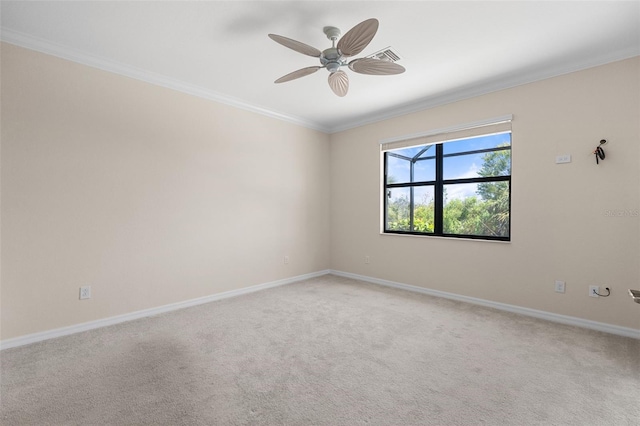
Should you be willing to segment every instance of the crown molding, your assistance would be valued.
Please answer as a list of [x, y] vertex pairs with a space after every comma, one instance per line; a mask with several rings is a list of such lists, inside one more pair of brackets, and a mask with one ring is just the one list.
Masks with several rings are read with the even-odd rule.
[[378, 113], [369, 115], [363, 118], [334, 126], [330, 129], [330, 133], [336, 133], [362, 126], [452, 103], [527, 84], [603, 65], [640, 56], [640, 46], [611, 52], [601, 56], [589, 58], [588, 60], [538, 69], [520, 72], [487, 81], [483, 83], [470, 85], [429, 97], [417, 102], [406, 104], [385, 110]]
[[635, 57], [640, 55], [640, 47], [635, 47], [609, 52], [603, 55], [578, 62], [519, 72], [431, 96], [417, 102], [397, 106], [353, 120], [333, 125], [324, 125], [306, 119], [275, 111], [259, 106], [166, 76], [102, 58], [46, 40], [5, 28], [0, 32], [0, 40], [18, 46], [135, 79], [234, 107], [325, 133], [332, 134], [463, 100], [503, 90], [610, 63]]
[[250, 104], [239, 99], [224, 95], [211, 90], [156, 73], [147, 71], [128, 65], [96, 56], [43, 39], [9, 29], [3, 28], [0, 34], [0, 40], [4, 42], [57, 57], [84, 65], [149, 83], [234, 107], [322, 132], [329, 133], [331, 129], [309, 120], [275, 111], [259, 106]]

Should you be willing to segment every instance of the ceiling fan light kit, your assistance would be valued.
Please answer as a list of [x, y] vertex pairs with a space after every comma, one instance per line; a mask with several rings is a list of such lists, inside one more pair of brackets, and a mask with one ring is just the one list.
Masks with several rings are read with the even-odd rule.
[[275, 83], [281, 83], [293, 80], [313, 73], [322, 68], [326, 68], [329, 72], [328, 83], [333, 92], [338, 96], [342, 97], [347, 94], [349, 86], [348, 75], [339, 68], [346, 66], [356, 73], [372, 75], [391, 75], [403, 73], [405, 68], [395, 63], [370, 57], [348, 60], [347, 58], [357, 55], [365, 49], [376, 34], [379, 24], [378, 19], [372, 18], [359, 23], [340, 38], [341, 32], [338, 28], [330, 26], [324, 27], [323, 31], [328, 39], [332, 41], [332, 47], [321, 51], [304, 43], [282, 36], [274, 34], [268, 35], [271, 39], [284, 46], [308, 56], [319, 58], [321, 66], [311, 66], [294, 71], [276, 80]]

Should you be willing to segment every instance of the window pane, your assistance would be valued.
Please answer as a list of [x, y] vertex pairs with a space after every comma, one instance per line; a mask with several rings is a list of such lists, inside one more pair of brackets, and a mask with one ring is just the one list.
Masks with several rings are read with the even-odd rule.
[[[413, 158], [419, 153], [423, 151], [426, 147], [424, 146], [416, 146], [414, 147], [404, 148], [388, 151], [409, 158]], [[431, 150], [432, 156], [434, 151], [435, 150]], [[425, 154], [421, 156], [425, 156], [427, 154]]]
[[414, 231], [420, 232], [433, 233], [434, 231], [434, 186], [421, 186], [419, 187], [414, 187]]
[[419, 151], [416, 154], [417, 158], [420, 158], [435, 157], [436, 151], [436, 144], [430, 144], [432, 145], [427, 145], [421, 146]]
[[491, 182], [489, 183], [467, 184], [444, 185], [443, 233], [447, 234], [509, 237], [509, 182]]
[[447, 180], [452, 179], [457, 179], [481, 177], [504, 176], [510, 175], [511, 171], [511, 150], [500, 150], [491, 152], [456, 156], [443, 158], [443, 179]]
[[426, 160], [416, 161], [414, 164], [414, 182], [433, 181], [435, 180], [435, 159]]
[[410, 161], [399, 158], [391, 155], [387, 155], [387, 184], [396, 183], [405, 183], [410, 182]]
[[447, 142], [443, 144], [443, 153], [445, 154], [465, 152], [469, 151], [493, 148], [503, 146], [511, 146], [511, 133], [504, 133], [493, 135], [477, 137], [455, 141]]
[[403, 231], [410, 231], [410, 188], [387, 188], [386, 230]]

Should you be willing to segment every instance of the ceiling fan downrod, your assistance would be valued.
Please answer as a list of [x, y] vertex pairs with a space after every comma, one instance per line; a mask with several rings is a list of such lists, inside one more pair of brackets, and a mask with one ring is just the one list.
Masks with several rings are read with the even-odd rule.
[[346, 62], [341, 53], [335, 46], [336, 42], [341, 35], [341, 31], [337, 27], [327, 26], [322, 29], [328, 39], [332, 41], [332, 47], [324, 50], [320, 57], [321, 64], [331, 73], [338, 71], [340, 67], [346, 65]]

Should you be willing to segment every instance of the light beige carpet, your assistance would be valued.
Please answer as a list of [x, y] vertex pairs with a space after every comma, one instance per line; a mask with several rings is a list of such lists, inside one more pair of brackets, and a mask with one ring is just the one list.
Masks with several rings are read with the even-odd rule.
[[1, 425], [479, 425], [640, 425], [640, 341], [514, 315], [477, 306], [382, 287], [329, 275], [319, 278], [153, 317], [17, 348], [1, 351]]

